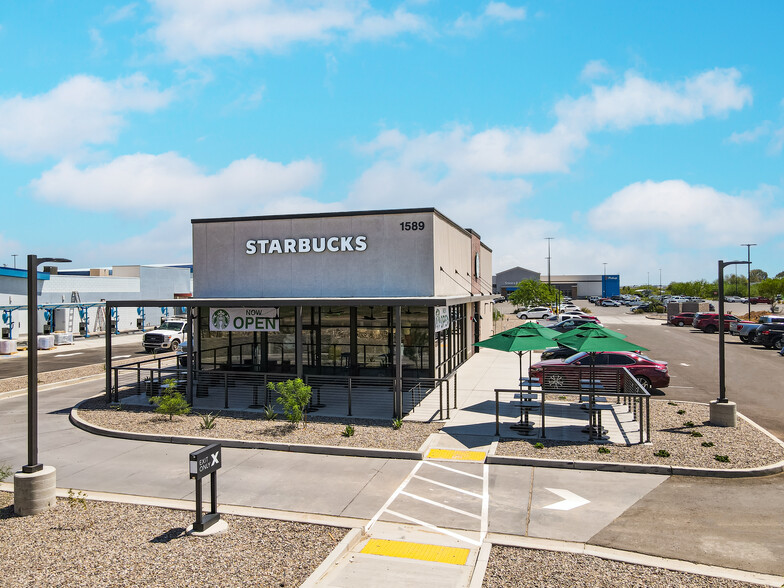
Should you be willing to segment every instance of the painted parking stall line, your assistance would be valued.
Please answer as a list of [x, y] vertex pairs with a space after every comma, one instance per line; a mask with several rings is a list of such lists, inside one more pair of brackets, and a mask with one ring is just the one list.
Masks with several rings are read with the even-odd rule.
[[81, 355], [84, 353], [82, 352], [69, 352], [71, 353], [67, 353], [57, 354], [53, 356], [57, 358], [62, 357], [70, 357], [74, 356]]

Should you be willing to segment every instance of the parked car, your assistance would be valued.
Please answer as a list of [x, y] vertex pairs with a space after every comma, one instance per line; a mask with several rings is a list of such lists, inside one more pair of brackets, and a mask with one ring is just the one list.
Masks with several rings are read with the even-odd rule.
[[773, 348], [780, 350], [784, 347], [784, 324], [780, 323], [771, 323], [773, 324], [761, 325], [757, 329], [755, 335], [755, 342], [763, 346], [768, 349]]
[[550, 328], [560, 332], [565, 332], [571, 330], [580, 326], [584, 324], [593, 323], [598, 323], [598, 320], [594, 318], [586, 318], [581, 317], [577, 318], [571, 318], [551, 326]]
[[601, 297], [595, 296], [589, 296], [588, 299], [588, 301], [592, 303], [596, 303], [599, 299]]
[[668, 322], [673, 325], [681, 327], [692, 323], [695, 313], [693, 312], [684, 312], [670, 318]]
[[742, 342], [751, 344], [756, 343], [756, 336], [759, 326], [776, 323], [784, 323], [784, 316], [766, 315], [759, 318], [756, 322], [748, 321], [739, 321], [730, 325], [729, 331], [731, 335], [739, 337]]
[[605, 307], [616, 307], [621, 306], [621, 303], [616, 300], [606, 298], [599, 301], [599, 305]]
[[[668, 387], [670, 380], [667, 362], [655, 360], [634, 352], [607, 352], [596, 352], [594, 359], [594, 366], [604, 368], [627, 368], [646, 390]], [[542, 379], [546, 370], [547, 376], [542, 384], [548, 388], [563, 388], [569, 380], [573, 382], [590, 378], [591, 358], [588, 353], [581, 352], [565, 359], [553, 359], [540, 361], [532, 365], [529, 369], [529, 378]], [[573, 374], [576, 369], [578, 377], [559, 377], [559, 371], [565, 375]]]
[[[719, 327], [719, 315], [716, 313], [697, 313], [693, 322], [694, 327], [701, 330], [706, 333], [714, 333], [718, 331]], [[732, 324], [739, 321], [740, 319], [732, 315], [726, 314], [724, 316], [724, 331], [729, 332], [731, 323]]]
[[757, 297], [753, 297], [749, 298], [749, 302], [752, 304], [762, 303], [765, 304], [772, 304], [772, 300], [770, 298], [766, 297], [762, 297], [756, 296]]
[[599, 318], [588, 315], [572, 313], [564, 313], [562, 314], [554, 315], [546, 318], [537, 320], [537, 323], [544, 326], [551, 327], [565, 321], [572, 319], [588, 319], [601, 325]]
[[567, 347], [559, 346], [557, 347], [549, 348], [544, 350], [541, 355], [541, 360], [560, 359], [565, 359], [574, 355], [579, 352]]
[[519, 319], [539, 319], [548, 317], [553, 314], [551, 310], [546, 307], [541, 306], [528, 309], [524, 309], [516, 314]]

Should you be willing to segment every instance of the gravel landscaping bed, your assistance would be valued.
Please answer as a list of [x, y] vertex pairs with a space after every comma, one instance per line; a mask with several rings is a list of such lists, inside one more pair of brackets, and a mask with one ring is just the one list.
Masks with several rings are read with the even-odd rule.
[[[720, 469], [762, 467], [784, 460], [784, 447], [739, 417], [737, 428], [717, 427], [709, 425], [709, 406], [695, 403], [681, 402], [676, 403], [656, 400], [651, 402], [651, 444], [626, 446], [608, 443], [599, 445], [595, 443], [538, 439], [502, 438], [498, 443], [496, 455], [530, 457], [550, 459], [638, 463]], [[661, 450], [668, 452], [670, 457], [658, 457], [653, 454]], [[717, 456], [727, 456], [728, 462], [717, 461]], [[598, 453], [600, 446], [609, 449], [609, 453]], [[544, 447], [536, 448], [536, 443], [541, 443]], [[702, 443], [713, 443], [708, 448]]]
[[[38, 373], [38, 382], [39, 386], [79, 378], [105, 373], [103, 364], [95, 364], [81, 367]], [[27, 375], [8, 378], [0, 379], [0, 393], [26, 389], [27, 385]]]
[[502, 546], [493, 546], [482, 586], [486, 588], [496, 588], [513, 586], [517, 588], [568, 587], [605, 588], [631, 587], [650, 588], [684, 586], [694, 587], [729, 588], [751, 587], [758, 585], [748, 583], [607, 560], [593, 556]]
[[56, 508], [34, 517], [16, 517], [13, 513], [13, 494], [0, 491], [0, 552], [3, 558], [0, 586], [90, 587], [95, 586], [142, 586], [146, 587], [237, 586], [291, 587], [300, 585], [321, 563], [348, 531], [342, 528], [227, 515], [222, 515], [230, 527], [224, 534], [201, 538], [183, 535], [185, 529], [196, 516], [191, 512], [127, 504], [59, 499]]
[[[440, 431], [441, 423], [404, 422], [400, 429], [394, 431], [391, 420], [377, 420], [354, 418], [332, 418], [308, 416], [307, 426], [296, 428], [281, 415], [275, 420], [266, 420], [262, 414], [235, 413], [218, 415], [214, 429], [201, 429], [202, 418], [197, 414], [176, 416], [170, 421], [168, 416], [160, 415], [145, 407], [117, 410], [109, 406], [102, 396], [89, 400], [79, 408], [78, 414], [82, 419], [98, 427], [131, 432], [224, 439], [232, 439], [288, 443], [417, 451], [431, 434]], [[346, 437], [341, 434], [350, 423], [355, 429], [354, 436]]]

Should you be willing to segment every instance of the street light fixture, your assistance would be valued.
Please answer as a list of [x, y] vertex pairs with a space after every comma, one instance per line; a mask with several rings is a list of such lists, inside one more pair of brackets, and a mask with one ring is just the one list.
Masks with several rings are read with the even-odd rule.
[[27, 259], [28, 352], [27, 388], [28, 392], [28, 463], [14, 475], [14, 513], [20, 516], [40, 514], [56, 504], [56, 473], [54, 467], [46, 466], [38, 462], [38, 436], [37, 339], [38, 324], [37, 268], [39, 264], [49, 262], [68, 263], [72, 260], [62, 258], [39, 258], [31, 253]]
[[750, 277], [750, 268], [751, 264], [750, 257], [750, 246], [756, 246], [756, 244], [746, 243], [748, 244], [741, 244], [741, 246], [746, 246], [747, 248], [748, 272], [747, 277], [747, 281], [748, 291], [747, 289], [748, 320], [752, 320], [751, 317], [751, 303], [750, 301], [751, 297], [750, 288], [751, 284]]
[[604, 269], [603, 270], [602, 291], [602, 297], [605, 298], [606, 296], [606, 277], [607, 273], [606, 270], [607, 262], [603, 262]]
[[37, 432], [38, 424], [37, 414], [38, 410], [37, 385], [37, 333], [38, 329], [37, 268], [41, 263], [53, 262], [58, 263], [70, 263], [71, 260], [63, 258], [39, 258], [34, 255], [28, 255], [27, 282], [28, 332], [28, 463], [21, 469], [25, 473], [33, 473], [41, 470], [44, 466], [38, 462]]
[[721, 426], [736, 426], [737, 416], [735, 403], [730, 402], [726, 397], [724, 341], [725, 340], [724, 317], [724, 268], [730, 265], [745, 264], [751, 264], [747, 261], [728, 261], [718, 260], [718, 322], [719, 344], [719, 398], [710, 404], [710, 423]]

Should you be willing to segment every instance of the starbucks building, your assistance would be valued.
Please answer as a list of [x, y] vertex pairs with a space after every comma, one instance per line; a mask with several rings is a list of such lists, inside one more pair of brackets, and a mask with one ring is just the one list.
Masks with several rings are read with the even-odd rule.
[[[492, 334], [492, 252], [471, 229], [462, 228], [433, 208], [410, 209], [193, 220], [193, 298], [176, 302], [186, 313], [194, 344], [180, 363], [185, 392], [196, 407], [254, 408], [270, 404], [266, 384], [301, 376], [314, 390], [313, 408], [325, 414], [364, 416], [404, 416], [430, 391], [452, 381], [455, 369], [477, 350], [472, 344]], [[135, 305], [160, 306], [170, 301], [125, 301], [106, 303], [110, 307]], [[107, 388], [118, 394], [123, 374], [112, 376], [107, 369]], [[112, 343], [107, 337], [107, 362]]]

